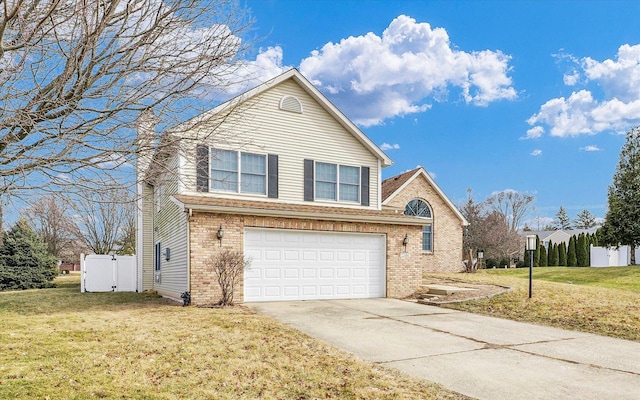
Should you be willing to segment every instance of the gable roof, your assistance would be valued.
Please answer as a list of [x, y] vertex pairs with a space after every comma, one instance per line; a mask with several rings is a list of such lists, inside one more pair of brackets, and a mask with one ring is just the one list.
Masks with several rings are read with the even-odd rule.
[[442, 199], [460, 220], [464, 226], [469, 225], [469, 224], [462, 214], [435, 182], [423, 167], [418, 167], [418, 168], [403, 173], [387, 179], [382, 182], [382, 206], [386, 205], [416, 178], [420, 176], [424, 177]]
[[[246, 101], [272, 88], [285, 81], [290, 80], [295, 82], [308, 94], [330, 115], [348, 132], [381, 161], [382, 167], [390, 166], [394, 163], [389, 157], [333, 104], [312, 84], [296, 69], [293, 68], [275, 77], [223, 103], [204, 113], [204, 115], [210, 115], [219, 113], [223, 111], [227, 111], [238, 104]], [[192, 121], [203, 117], [201, 115], [192, 119]], [[185, 124], [189, 124], [188, 120]]]

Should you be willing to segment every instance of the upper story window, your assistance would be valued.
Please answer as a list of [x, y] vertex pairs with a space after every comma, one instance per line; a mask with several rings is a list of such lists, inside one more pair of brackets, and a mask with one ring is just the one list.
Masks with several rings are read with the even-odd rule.
[[210, 188], [214, 190], [266, 195], [266, 156], [264, 155], [234, 151], [216, 149], [212, 148], [210, 155]]
[[418, 199], [413, 199], [406, 205], [404, 213], [406, 215], [421, 217], [427, 218], [431, 218], [432, 216], [431, 210], [429, 206], [425, 201]]
[[315, 198], [319, 200], [345, 201], [352, 202], [359, 202], [360, 188], [360, 168], [334, 164], [316, 162], [315, 167]]

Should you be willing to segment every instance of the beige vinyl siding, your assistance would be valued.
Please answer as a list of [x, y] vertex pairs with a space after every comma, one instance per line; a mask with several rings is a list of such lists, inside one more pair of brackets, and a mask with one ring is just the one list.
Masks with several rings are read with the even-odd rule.
[[[153, 209], [157, 230], [154, 234], [154, 244], [161, 242], [161, 259], [160, 282], [154, 282], [154, 288], [158, 293], [178, 299], [181, 293], [188, 290], [187, 267], [187, 223], [186, 216], [182, 209], [170, 199], [171, 195], [176, 194], [179, 186], [177, 176], [173, 174], [167, 174], [159, 180], [162, 187], [160, 191], [161, 195], [159, 199], [154, 200], [160, 204], [160, 211], [158, 212], [155, 203]], [[168, 162], [168, 171], [178, 171], [178, 157], [176, 153]], [[165, 252], [168, 247], [170, 251], [170, 260], [165, 260]], [[158, 186], [155, 191], [158, 192]]]
[[[303, 159], [311, 159], [320, 162], [360, 167], [367, 165], [370, 169], [370, 207], [363, 207], [358, 204], [346, 202], [322, 202], [323, 205], [343, 205], [377, 209], [379, 201], [378, 190], [379, 165], [378, 158], [372, 153], [327, 112], [294, 81], [289, 80], [260, 94], [250, 108], [242, 110], [244, 114], [240, 123], [237, 118], [233, 124], [221, 124], [207, 143], [218, 148], [244, 151], [262, 154], [277, 154], [279, 158], [279, 197], [276, 201], [295, 203], [303, 203]], [[185, 192], [195, 192], [195, 144], [185, 150], [184, 171], [188, 177], [185, 181]], [[284, 95], [294, 96], [299, 99], [304, 110], [302, 114], [279, 109], [279, 103]], [[244, 199], [257, 197], [237, 194]], [[224, 197], [228, 197], [229, 193], [220, 193]], [[266, 196], [257, 196], [269, 201]]]
[[153, 202], [153, 187], [147, 183], [142, 183], [142, 228], [143, 232], [142, 255], [142, 290], [152, 290], [153, 288], [154, 255], [153, 228], [155, 208]]

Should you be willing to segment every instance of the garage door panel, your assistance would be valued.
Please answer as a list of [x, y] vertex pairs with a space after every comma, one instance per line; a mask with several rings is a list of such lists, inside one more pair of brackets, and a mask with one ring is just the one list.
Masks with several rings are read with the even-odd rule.
[[253, 255], [251, 266], [245, 273], [245, 301], [261, 301], [350, 298], [385, 297], [385, 247], [386, 239], [384, 235], [266, 229], [260, 228], [246, 228], [245, 234], [245, 254]]
[[304, 270], [303, 268], [302, 278], [306, 278], [315, 279], [317, 278], [317, 269], [305, 268]]

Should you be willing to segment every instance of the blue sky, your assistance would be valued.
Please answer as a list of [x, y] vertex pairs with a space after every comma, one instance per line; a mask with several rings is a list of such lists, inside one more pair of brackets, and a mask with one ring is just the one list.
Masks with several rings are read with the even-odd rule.
[[606, 210], [606, 195], [627, 129], [640, 124], [640, 1], [340, 1], [246, 0], [240, 4], [250, 9], [254, 22], [250, 35], [259, 39], [248, 58], [248, 67], [262, 80], [295, 66], [396, 162], [384, 170], [383, 179], [420, 165], [426, 168], [455, 204], [463, 204], [471, 187], [475, 200], [482, 200], [493, 192], [511, 189], [535, 195], [535, 216], [552, 218], [562, 205], [572, 218], [585, 208], [602, 218]]

